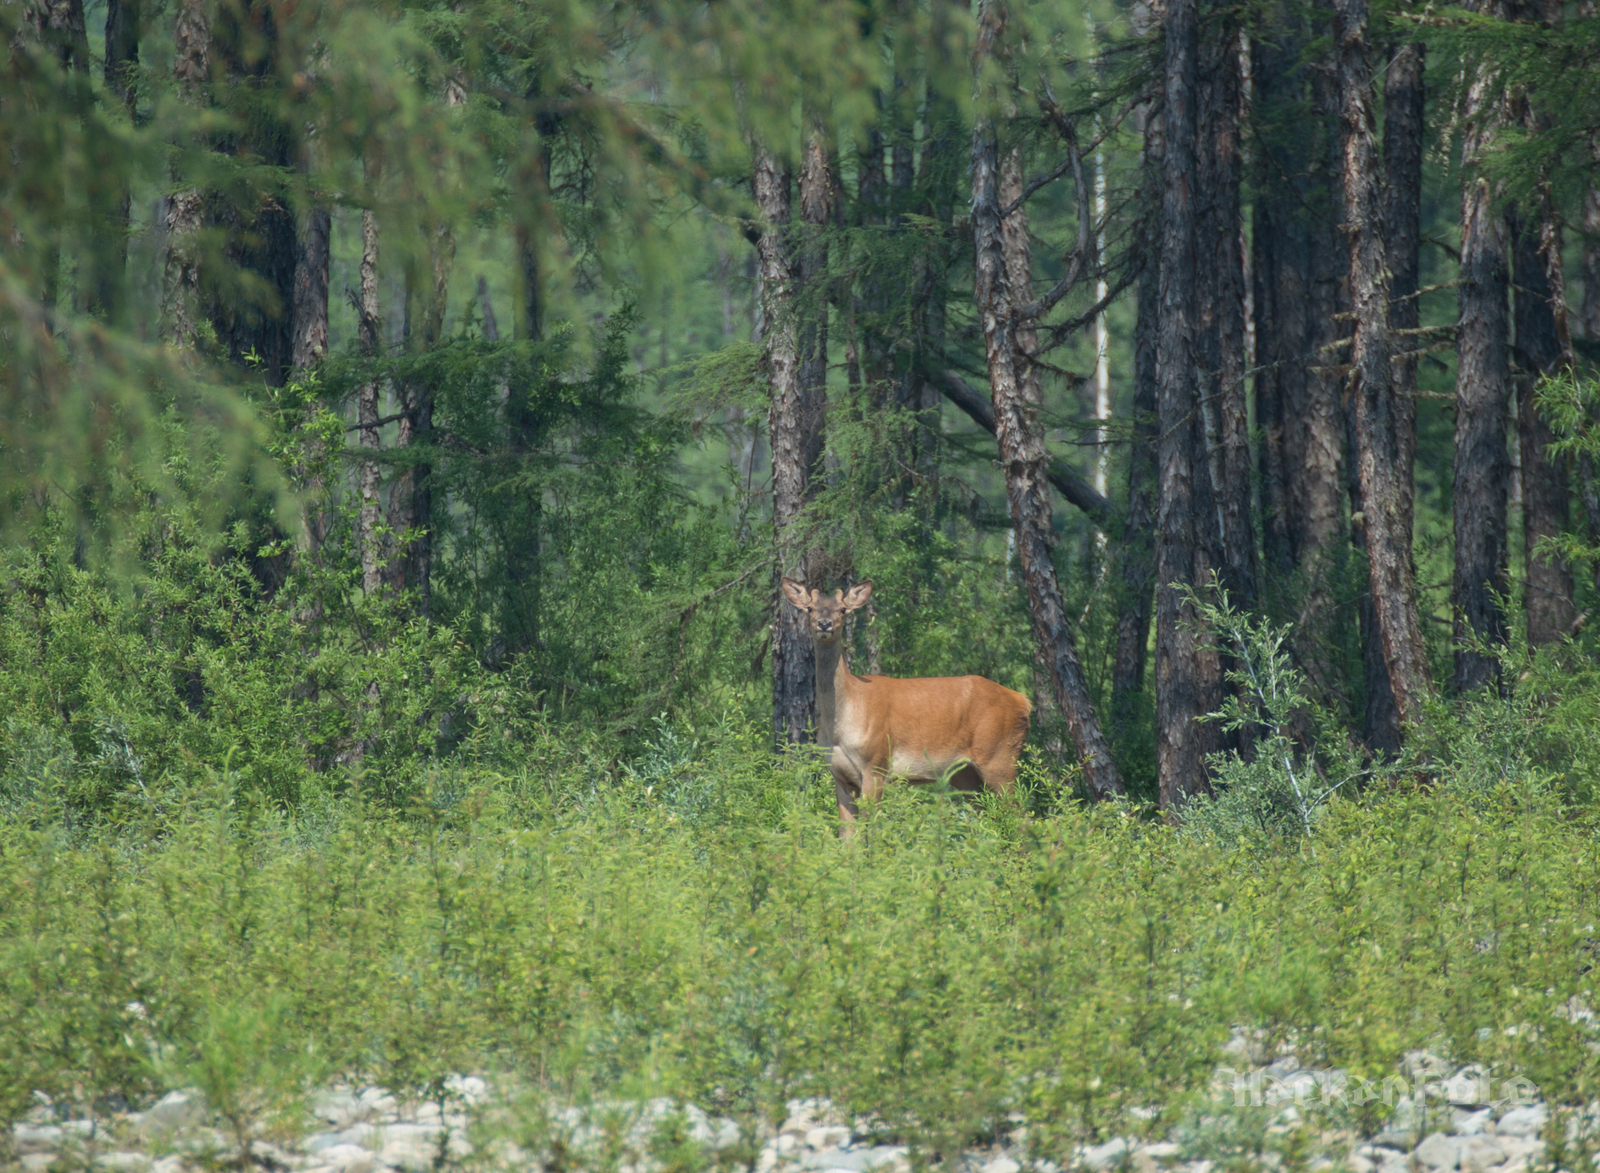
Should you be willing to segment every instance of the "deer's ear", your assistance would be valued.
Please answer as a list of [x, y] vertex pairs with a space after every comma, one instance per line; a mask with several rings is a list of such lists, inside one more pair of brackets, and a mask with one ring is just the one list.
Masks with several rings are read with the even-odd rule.
[[848, 610], [858, 609], [866, 604], [872, 594], [872, 584], [870, 580], [866, 580], [852, 586], [849, 591], [844, 594], [842, 600], [843, 607]]
[[801, 610], [809, 610], [812, 604], [809, 592], [799, 583], [786, 577], [782, 579], [783, 593], [792, 605]]

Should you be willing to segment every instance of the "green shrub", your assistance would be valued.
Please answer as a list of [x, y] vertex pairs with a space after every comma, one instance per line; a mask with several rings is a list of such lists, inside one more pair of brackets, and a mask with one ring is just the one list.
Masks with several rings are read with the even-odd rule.
[[[1326, 806], [1311, 851], [1231, 851], [1109, 807], [1069, 809], [1044, 819], [990, 813], [921, 788], [891, 787], [853, 841], [840, 841], [823, 769], [746, 750], [720, 758], [711, 735], [676, 728], [620, 787], [587, 786], [588, 758], [548, 742], [526, 775], [461, 764], [426, 777], [402, 812], [333, 796], [296, 815], [251, 803], [235, 777], [198, 775], [172, 790], [162, 819], [68, 832], [47, 797], [28, 799], [0, 836], [0, 1102], [18, 1113], [32, 1091], [140, 1100], [174, 1084], [208, 1080], [237, 1105], [242, 1128], [316, 1074], [340, 1072], [428, 1095], [453, 1071], [495, 1073], [543, 1103], [672, 1095], [748, 1121], [774, 1118], [791, 1095], [826, 1094], [931, 1156], [994, 1134], [1021, 1112], [1042, 1155], [1115, 1132], [1165, 1129], [1202, 1098], [1232, 1027], [1243, 1024], [1315, 1061], [1381, 1080], [1406, 1050], [1425, 1045], [1529, 1077], [1554, 1101], [1594, 1096], [1600, 1060], [1568, 1000], [1594, 996], [1589, 952], [1598, 874], [1592, 827], [1524, 787], [1471, 795], [1403, 786]], [[255, 1086], [236, 1074], [264, 1054], [277, 1075]]]

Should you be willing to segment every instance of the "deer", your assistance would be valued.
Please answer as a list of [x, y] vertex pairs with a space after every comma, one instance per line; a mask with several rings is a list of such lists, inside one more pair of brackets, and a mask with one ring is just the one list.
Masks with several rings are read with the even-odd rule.
[[781, 585], [787, 601], [806, 616], [815, 656], [817, 731], [819, 745], [832, 748], [830, 765], [835, 784], [842, 833], [849, 835], [861, 800], [876, 801], [891, 775], [918, 784], [948, 779], [953, 789], [1009, 795], [1015, 781], [1018, 757], [1028, 732], [1032, 705], [1028, 697], [981, 676], [906, 678], [854, 674], [843, 652], [845, 618], [868, 603], [873, 583], [864, 581], [830, 595], [785, 577]]

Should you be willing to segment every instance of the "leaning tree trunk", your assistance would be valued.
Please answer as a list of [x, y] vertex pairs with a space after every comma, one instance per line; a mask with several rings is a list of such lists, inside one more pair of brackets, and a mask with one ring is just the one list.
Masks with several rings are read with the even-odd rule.
[[1203, 450], [1197, 454], [1194, 439], [1198, 414], [1196, 355], [1196, 208], [1192, 185], [1196, 169], [1196, 89], [1199, 36], [1196, 0], [1169, 0], [1165, 17], [1162, 230], [1157, 350], [1158, 488], [1157, 534], [1156, 671], [1159, 802], [1168, 819], [1176, 819], [1192, 795], [1210, 789], [1204, 757], [1211, 745], [1210, 726], [1200, 721], [1205, 714], [1203, 646], [1189, 592], [1196, 587], [1196, 563], [1204, 559], [1196, 513], [1196, 479], [1207, 478]]
[[[804, 581], [807, 567], [797, 541], [796, 524], [810, 494], [810, 482], [819, 448], [818, 421], [805, 409], [800, 372], [796, 266], [791, 249], [790, 176], [786, 167], [762, 146], [755, 147], [754, 192], [763, 221], [759, 243], [762, 331], [770, 399], [769, 431], [772, 454], [773, 509], [778, 558], [774, 576], [793, 573]], [[814, 658], [802, 615], [780, 605], [775, 619], [773, 645], [774, 731], [778, 745], [796, 745], [812, 740], [816, 722]]]
[[1003, 177], [999, 172], [998, 146], [992, 121], [980, 118], [974, 130], [972, 160], [972, 205], [975, 242], [975, 299], [982, 327], [1000, 457], [1004, 471], [1019, 563], [1027, 586], [1036, 646], [1047, 668], [1055, 698], [1078, 751], [1090, 795], [1098, 799], [1122, 793], [1122, 782], [1094, 709], [1074, 644], [1051, 552], [1052, 518], [1047, 476], [1048, 456], [1038, 418], [1041, 394], [1034, 357], [1037, 346], [1033, 321], [1018, 317], [1017, 308], [1030, 300], [1030, 260], [1025, 213], [1020, 206], [1002, 220], [1001, 207], [1020, 203], [1022, 188], [1020, 155], [1014, 151], [1007, 156]]
[[1430, 682], [1417, 607], [1411, 545], [1407, 443], [1403, 438], [1408, 408], [1396, 402], [1389, 321], [1390, 278], [1382, 223], [1380, 162], [1375, 148], [1367, 0], [1338, 0], [1335, 25], [1341, 127], [1342, 175], [1354, 326], [1351, 348], [1351, 393], [1356, 430], [1358, 471], [1374, 617], [1402, 727], [1417, 722]]
[[[1461, 159], [1463, 176], [1457, 353], [1454, 500], [1455, 565], [1452, 588], [1455, 642], [1454, 687], [1462, 693], [1498, 680], [1499, 666], [1492, 646], [1505, 642], [1506, 620], [1498, 601], [1507, 591], [1507, 490], [1510, 474], [1506, 435], [1510, 385], [1508, 336], [1509, 250], [1504, 219], [1496, 207], [1496, 192], [1479, 165], [1503, 119], [1491, 65], [1480, 65], [1470, 84]], [[1480, 651], [1471, 644], [1492, 645]]]
[[[1573, 633], [1578, 617], [1572, 572], [1562, 558], [1541, 546], [1548, 540], [1558, 538], [1568, 526], [1570, 497], [1565, 460], [1548, 451], [1556, 437], [1536, 403], [1537, 379], [1570, 369], [1572, 361], [1561, 278], [1559, 231], [1552, 209], [1545, 205], [1529, 218], [1519, 211], [1511, 215], [1515, 282], [1514, 319], [1517, 349], [1526, 367], [1517, 385], [1526, 567], [1526, 617], [1528, 641], [1534, 646], [1551, 643]], [[1547, 256], [1557, 259], [1554, 286]]]

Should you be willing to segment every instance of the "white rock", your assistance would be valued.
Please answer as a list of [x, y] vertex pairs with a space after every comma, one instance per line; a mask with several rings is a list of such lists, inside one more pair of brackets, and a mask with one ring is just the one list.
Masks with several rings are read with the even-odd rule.
[[37, 1151], [21, 1154], [18, 1164], [25, 1173], [45, 1173], [56, 1160], [56, 1154], [48, 1151]]
[[1454, 1170], [1459, 1166], [1459, 1141], [1442, 1133], [1432, 1133], [1418, 1145], [1413, 1155], [1420, 1164], [1435, 1170]]
[[1458, 1110], [1454, 1113], [1454, 1130], [1458, 1135], [1468, 1136], [1484, 1134], [1492, 1135], [1496, 1132], [1492, 1108], [1484, 1108], [1477, 1111], [1469, 1112]]
[[1392, 1148], [1377, 1146], [1372, 1146], [1363, 1153], [1378, 1166], [1379, 1173], [1409, 1173], [1410, 1163], [1405, 1153]]
[[57, 1149], [62, 1144], [63, 1132], [59, 1126], [45, 1125], [38, 1126], [19, 1124], [12, 1128], [13, 1143], [21, 1154]]
[[371, 1117], [393, 1117], [398, 1111], [398, 1104], [396, 1098], [380, 1087], [370, 1087], [362, 1091], [357, 1098], [364, 1114]]
[[318, 1161], [344, 1173], [369, 1173], [377, 1167], [378, 1159], [374, 1153], [357, 1145], [341, 1144], [322, 1149], [316, 1155]]
[[106, 1173], [147, 1173], [152, 1163], [150, 1158], [143, 1153], [128, 1151], [113, 1151], [101, 1154], [94, 1159], [93, 1165], [98, 1170], [102, 1170]]
[[1100, 1173], [1121, 1162], [1130, 1149], [1127, 1139], [1118, 1137], [1098, 1146], [1085, 1149], [1082, 1155], [1082, 1162], [1088, 1169]]
[[779, 1158], [776, 1146], [770, 1144], [762, 1148], [755, 1165], [757, 1173], [769, 1173], [777, 1166]]
[[1544, 1151], [1544, 1142], [1536, 1136], [1521, 1136], [1499, 1135], [1495, 1138], [1506, 1155], [1507, 1160], [1526, 1159], [1535, 1157]]
[[830, 1100], [819, 1098], [789, 1100], [786, 1105], [787, 1117], [779, 1132], [792, 1132], [803, 1135], [812, 1128], [820, 1124], [836, 1124], [840, 1122], [835, 1107]]
[[313, 1115], [331, 1125], [335, 1130], [344, 1128], [355, 1122], [363, 1110], [363, 1106], [356, 1096], [347, 1090], [334, 1090], [320, 1093], [313, 1099], [311, 1107]]
[[1335, 1168], [1335, 1163], [1329, 1158], [1325, 1156], [1320, 1156], [1311, 1160], [1308, 1166], [1309, 1173], [1328, 1173]]
[[1443, 1083], [1444, 1095], [1451, 1104], [1461, 1106], [1475, 1106], [1489, 1103], [1492, 1098], [1491, 1079], [1481, 1066], [1471, 1065], [1461, 1069]]
[[1377, 1167], [1374, 1162], [1358, 1153], [1352, 1153], [1345, 1158], [1344, 1163], [1345, 1168], [1351, 1173], [1375, 1173]]
[[471, 1075], [452, 1075], [445, 1080], [444, 1085], [446, 1090], [458, 1096], [469, 1104], [475, 1105], [487, 1098], [489, 1089], [485, 1080], [480, 1077]]
[[841, 1125], [816, 1125], [805, 1132], [805, 1143], [808, 1148], [819, 1151], [826, 1149], [844, 1146], [850, 1141], [851, 1130]]
[[1021, 1173], [1021, 1164], [1009, 1156], [1002, 1155], [988, 1162], [981, 1167], [980, 1173]]
[[433, 1168], [437, 1154], [437, 1148], [431, 1144], [424, 1144], [403, 1140], [386, 1144], [377, 1157], [381, 1164], [401, 1170], [405, 1173], [425, 1173]]
[[874, 1146], [862, 1151], [861, 1168], [866, 1171], [878, 1170], [893, 1171], [897, 1173], [908, 1173], [910, 1168], [909, 1151], [905, 1146]]
[[318, 1154], [324, 1150], [338, 1146], [358, 1146], [366, 1148], [377, 1148], [393, 1129], [402, 1126], [392, 1125], [386, 1128], [370, 1123], [359, 1123], [337, 1132], [327, 1132], [315, 1134], [304, 1139], [300, 1147], [309, 1154]]
[[1542, 1104], [1514, 1108], [1502, 1115], [1496, 1125], [1496, 1134], [1501, 1137], [1528, 1137], [1538, 1135], [1542, 1130], [1548, 1118], [1547, 1108]]
[[208, 1115], [203, 1097], [196, 1091], [190, 1089], [171, 1091], [143, 1114], [142, 1131], [148, 1137], [165, 1136], [185, 1128], [203, 1123]]
[[1478, 1135], [1465, 1137], [1458, 1145], [1459, 1167], [1466, 1173], [1483, 1173], [1487, 1170], [1504, 1162], [1507, 1155], [1493, 1136]]
[[178, 1155], [170, 1155], [155, 1160], [151, 1167], [150, 1173], [184, 1173], [185, 1165], [182, 1157]]

